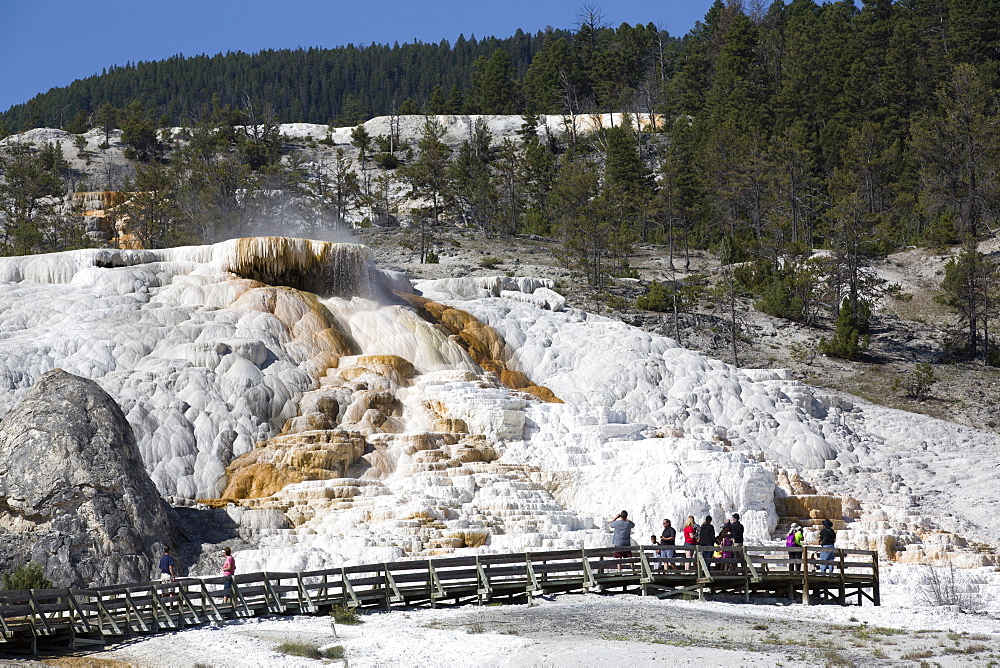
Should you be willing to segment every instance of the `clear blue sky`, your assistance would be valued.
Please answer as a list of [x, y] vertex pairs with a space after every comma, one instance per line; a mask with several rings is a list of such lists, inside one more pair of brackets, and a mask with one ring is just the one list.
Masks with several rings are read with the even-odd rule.
[[326, 47], [355, 44], [453, 40], [459, 36], [509, 36], [519, 28], [531, 33], [550, 25], [557, 28], [573, 28], [580, 7], [586, 4], [601, 7], [609, 24], [653, 22], [676, 36], [684, 35], [706, 12], [713, 0], [659, 0], [655, 2], [571, 0], [423, 0], [93, 0], [0, 0], [0, 112], [50, 89], [99, 72], [105, 67], [143, 60], [158, 60], [180, 53], [191, 55], [236, 51], [251, 52], [269, 48]]

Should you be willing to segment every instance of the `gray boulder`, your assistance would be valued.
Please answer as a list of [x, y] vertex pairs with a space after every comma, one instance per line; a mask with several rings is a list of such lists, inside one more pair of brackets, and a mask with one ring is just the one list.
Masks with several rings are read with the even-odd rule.
[[89, 586], [148, 580], [165, 544], [171, 542], [171, 512], [147, 474], [131, 428], [118, 404], [96, 383], [58, 369], [44, 374], [15, 408], [0, 423], [0, 568], [8, 569], [30, 560], [40, 563], [56, 586]]

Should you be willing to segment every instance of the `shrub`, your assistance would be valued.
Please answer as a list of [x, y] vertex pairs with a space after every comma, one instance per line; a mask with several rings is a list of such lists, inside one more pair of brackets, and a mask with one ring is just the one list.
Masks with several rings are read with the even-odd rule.
[[672, 309], [672, 301], [673, 291], [665, 285], [654, 280], [651, 284], [646, 294], [638, 297], [636, 300], [636, 307], [640, 309], [649, 311], [666, 312]]
[[391, 153], [380, 153], [375, 155], [375, 161], [378, 166], [379, 167], [384, 170], [394, 170], [398, 168], [399, 162], [397, 158]]
[[698, 286], [692, 286], [678, 283], [673, 286], [653, 281], [646, 294], [637, 298], [635, 304], [638, 309], [661, 312], [671, 312], [673, 308], [673, 300], [676, 293], [678, 311], [686, 311], [696, 305], [703, 290]]
[[726, 235], [719, 243], [716, 247], [715, 250], [721, 264], [726, 265], [740, 263], [747, 261], [748, 257], [747, 249], [750, 245], [732, 235]]
[[631, 267], [626, 259], [612, 272], [615, 277], [622, 278], [638, 279], [639, 275], [637, 269]]
[[334, 606], [330, 613], [336, 623], [344, 625], [357, 625], [363, 622], [355, 608], [340, 606]]
[[811, 323], [815, 316], [818, 304], [819, 275], [820, 270], [815, 261], [784, 258], [779, 266], [765, 259], [760, 259], [751, 264], [747, 264], [736, 268], [734, 275], [738, 283], [746, 289], [759, 295], [759, 299], [755, 302], [755, 309], [770, 315], [798, 322]]
[[2, 575], [3, 589], [8, 590], [41, 589], [51, 588], [53, 584], [49, 579], [45, 577], [42, 565], [32, 561], [9, 571], [4, 571]]
[[986, 345], [985, 363], [989, 366], [996, 367], [1000, 366], [1000, 346], [993, 342], [991, 336], [991, 340]]
[[975, 590], [970, 582], [961, 582], [953, 565], [949, 565], [946, 569], [930, 566], [926, 567], [917, 588], [918, 597], [924, 604], [937, 607], [942, 606], [957, 606], [964, 610], [977, 611], [982, 607], [982, 601], [979, 592]]
[[808, 365], [811, 365], [816, 355], [816, 349], [803, 342], [794, 342], [788, 345], [788, 349], [789, 355], [794, 361]]
[[905, 385], [906, 395], [912, 399], [923, 400], [929, 396], [931, 387], [937, 380], [932, 367], [929, 363], [917, 363], [910, 375], [906, 378]]
[[855, 359], [869, 347], [870, 339], [867, 335], [861, 336], [868, 328], [870, 313], [870, 308], [865, 301], [859, 301], [857, 318], [851, 312], [849, 302], [846, 298], [842, 304], [837, 320], [833, 337], [829, 341], [824, 336], [819, 343], [820, 352], [835, 357], [851, 360]]
[[602, 292], [595, 295], [595, 299], [600, 302], [603, 302], [608, 309], [619, 311], [627, 311], [630, 307], [630, 302], [625, 298], [618, 295]]
[[425, 256], [424, 263], [429, 264], [438, 264], [440, 260], [439, 255], [433, 251], [428, 251]]
[[755, 307], [762, 312], [772, 316], [800, 322], [805, 320], [805, 305], [802, 299], [795, 293], [793, 282], [787, 278], [779, 275], [764, 287], [759, 300], [755, 303]]
[[487, 269], [494, 269], [503, 263], [503, 259], [498, 257], [492, 256], [487, 256], [480, 259], [478, 263], [480, 267]]

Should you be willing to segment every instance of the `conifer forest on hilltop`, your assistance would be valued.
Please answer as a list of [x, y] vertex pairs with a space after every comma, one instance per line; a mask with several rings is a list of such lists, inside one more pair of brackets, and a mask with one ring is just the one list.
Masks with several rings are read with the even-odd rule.
[[[991, 336], [998, 303], [995, 261], [976, 244], [994, 233], [1000, 194], [1000, 64], [1000, 0], [921, 0], [818, 3], [800, 0], [763, 7], [718, 1], [689, 34], [677, 38], [650, 24], [612, 28], [593, 5], [580, 11], [575, 28], [485, 39], [237, 53], [129, 64], [42, 94], [1, 114], [0, 135], [56, 126], [77, 135], [99, 128], [103, 141], [95, 152], [79, 139], [79, 158], [96, 159], [120, 138], [129, 164], [123, 174], [83, 178], [55, 145], [8, 142], [2, 151], [0, 248], [5, 255], [45, 252], [97, 244], [43, 203], [70, 190], [112, 190], [136, 193], [121, 206], [142, 246], [154, 248], [255, 233], [254, 222], [294, 209], [310, 226], [359, 226], [406, 220], [421, 230], [420, 260], [434, 262], [434, 225], [453, 223], [491, 235], [538, 235], [556, 240], [562, 260], [597, 292], [608, 289], [610, 278], [636, 275], [627, 259], [637, 244], [662, 244], [687, 271], [693, 249], [708, 250], [721, 262], [721, 279], [708, 285], [691, 272], [650, 285], [636, 307], [677, 314], [705, 297], [731, 304], [728, 331], [735, 359], [739, 335], [735, 303], [752, 298], [757, 310], [809, 326], [828, 317], [831, 328], [818, 350], [847, 360], [862, 356], [868, 344], [872, 304], [894, 289], [871, 270], [872, 263], [902, 248], [962, 246], [941, 278], [942, 299], [959, 315], [961, 354], [1000, 364]], [[483, 120], [462, 143], [445, 143], [441, 114], [522, 115], [521, 130], [498, 137]], [[349, 143], [337, 148], [331, 138], [296, 142], [281, 134], [280, 122], [354, 126]], [[575, 130], [576, 119], [607, 111], [626, 114], [594, 131], [537, 132], [543, 114], [557, 115]], [[428, 114], [415, 137], [399, 135], [399, 117]], [[389, 117], [388, 134], [371, 134], [362, 123], [376, 116]], [[326, 147], [325, 166], [311, 159]]]

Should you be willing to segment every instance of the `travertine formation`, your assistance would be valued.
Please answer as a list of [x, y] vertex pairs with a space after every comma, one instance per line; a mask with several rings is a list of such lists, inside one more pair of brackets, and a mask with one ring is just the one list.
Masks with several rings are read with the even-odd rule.
[[178, 504], [206, 500], [214, 524], [235, 527], [250, 546], [239, 551], [240, 568], [293, 569], [465, 550], [493, 551], [607, 544], [606, 520], [624, 507], [647, 535], [665, 518], [742, 513], [749, 541], [769, 541], [784, 521], [833, 515], [845, 546], [876, 547], [888, 558], [990, 558], [970, 541], [992, 539], [1000, 502], [987, 462], [997, 462], [997, 438], [926, 418], [875, 407], [806, 386], [780, 371], [741, 370], [683, 348], [666, 338], [566, 306], [549, 281], [504, 276], [410, 283], [402, 276], [377, 269], [363, 246], [263, 237], [160, 251], [87, 250], [31, 258], [0, 258], [0, 411], [9, 411], [42, 374], [57, 367], [94, 380], [118, 402], [135, 433], [143, 464], [162, 494]]
[[58, 586], [87, 586], [149, 579], [163, 544], [173, 543], [169, 511], [145, 470], [131, 429], [120, 407], [94, 382], [56, 369], [43, 375], [21, 402], [0, 423], [0, 561], [5, 569], [33, 560], [43, 565], [47, 575]]

